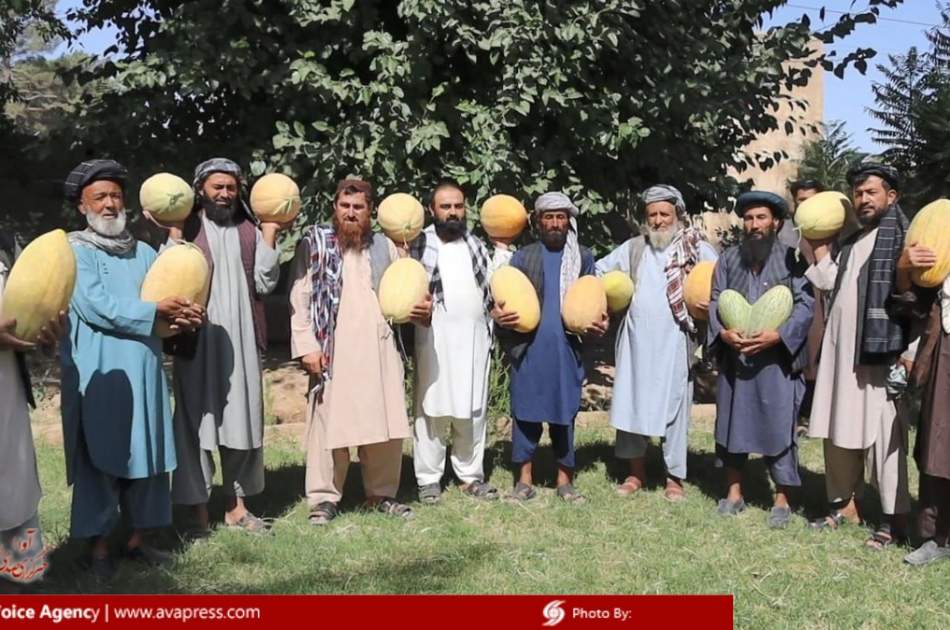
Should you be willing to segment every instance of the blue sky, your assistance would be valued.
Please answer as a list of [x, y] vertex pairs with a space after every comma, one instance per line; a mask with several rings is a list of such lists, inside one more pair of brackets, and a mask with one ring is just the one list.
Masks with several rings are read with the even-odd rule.
[[[924, 32], [931, 26], [940, 22], [936, 0], [906, 0], [896, 9], [881, 9], [881, 20], [872, 25], [860, 25], [855, 33], [838, 46], [838, 58], [842, 57], [849, 51], [859, 47], [871, 47], [879, 52], [872, 61], [865, 76], [850, 68], [842, 80], [829, 73], [825, 73], [825, 120], [844, 120], [855, 145], [866, 151], [874, 152], [880, 150], [871, 140], [867, 129], [875, 125], [865, 109], [874, 105], [870, 82], [882, 79], [875, 64], [885, 62], [888, 54], [903, 53], [911, 46], [926, 47]], [[815, 29], [820, 28], [819, 7], [827, 8], [826, 21], [831, 22], [840, 16], [833, 11], [856, 11], [867, 7], [867, 0], [793, 0], [766, 20], [766, 25], [779, 24], [798, 19], [807, 12]], [[114, 30], [104, 29], [85, 34], [76, 45], [90, 53], [99, 53], [114, 42]], [[69, 8], [81, 5], [81, 0], [61, 0], [57, 11], [63, 15]]]

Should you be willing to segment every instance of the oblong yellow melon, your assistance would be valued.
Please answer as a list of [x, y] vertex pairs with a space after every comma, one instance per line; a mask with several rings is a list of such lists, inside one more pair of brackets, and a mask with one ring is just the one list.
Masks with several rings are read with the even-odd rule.
[[423, 300], [428, 292], [429, 278], [423, 266], [417, 261], [411, 258], [400, 258], [389, 265], [383, 275], [378, 290], [378, 299], [384, 318], [397, 324], [403, 324], [409, 321], [412, 309]]
[[611, 314], [615, 314], [623, 311], [628, 307], [633, 297], [635, 290], [635, 286], [629, 274], [620, 270], [615, 270], [604, 274], [601, 278], [606, 296], [608, 308]]
[[76, 264], [75, 257], [65, 232], [57, 229], [37, 237], [23, 251], [11, 269], [4, 289], [2, 301], [2, 319], [16, 319], [13, 335], [22, 340], [33, 343], [37, 341], [42, 327], [57, 318], [60, 312], [68, 309], [76, 278]]
[[713, 275], [716, 263], [712, 261], [700, 261], [693, 268], [687, 276], [683, 287], [684, 299], [689, 313], [695, 320], [704, 321], [708, 319], [708, 310], [700, 307], [700, 303], [708, 303], [711, 297]]
[[937, 255], [937, 263], [928, 270], [913, 270], [912, 275], [913, 282], [919, 286], [929, 288], [941, 285], [950, 273], [950, 200], [940, 199], [929, 204], [917, 212], [912, 221], [905, 238], [905, 245], [915, 244], [930, 248]]
[[[167, 298], [176, 297], [187, 299], [205, 306], [208, 298], [211, 276], [209, 266], [201, 249], [190, 243], [181, 243], [172, 246], [163, 251], [150, 267], [141, 287], [140, 298], [148, 302], [159, 302]], [[157, 317], [155, 325], [156, 334], [161, 337], [168, 337], [177, 334], [166, 320]]]
[[397, 244], [403, 244], [413, 241], [420, 233], [424, 224], [424, 209], [421, 203], [412, 196], [406, 193], [395, 193], [386, 197], [379, 205], [377, 213], [377, 220], [384, 233]]
[[250, 195], [250, 207], [255, 214], [262, 222], [288, 223], [296, 218], [301, 208], [301, 200], [299, 186], [289, 177], [279, 173], [272, 173], [262, 176], [252, 187]]
[[565, 295], [561, 309], [562, 319], [567, 329], [578, 334], [583, 334], [592, 324], [601, 320], [607, 311], [607, 299], [603, 284], [597, 277], [588, 275], [581, 277], [571, 285]]
[[160, 221], [183, 221], [192, 211], [195, 201], [195, 195], [191, 186], [183, 179], [173, 174], [164, 172], [153, 175], [144, 181], [139, 192], [139, 199], [142, 210], [148, 212], [156, 219]]
[[506, 265], [499, 268], [493, 273], [490, 284], [493, 298], [496, 303], [504, 303], [503, 310], [518, 313], [519, 319], [514, 329], [519, 332], [528, 333], [536, 329], [540, 321], [540, 305], [536, 290], [525, 274], [513, 266]]
[[816, 194], [801, 203], [796, 210], [794, 216], [794, 222], [800, 229], [803, 236], [809, 239], [824, 239], [836, 235], [844, 227], [848, 214], [852, 209], [852, 201], [845, 195], [836, 191], [825, 191]]
[[480, 213], [480, 221], [486, 232], [490, 237], [495, 238], [515, 239], [521, 234], [528, 222], [528, 215], [524, 205], [513, 196], [502, 194], [498, 194], [487, 199], [482, 205]]

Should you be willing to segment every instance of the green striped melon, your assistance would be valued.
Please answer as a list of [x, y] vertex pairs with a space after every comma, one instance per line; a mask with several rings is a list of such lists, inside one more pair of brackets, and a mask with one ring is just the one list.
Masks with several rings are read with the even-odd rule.
[[728, 330], [739, 330], [740, 332], [744, 330], [750, 315], [751, 308], [744, 296], [735, 290], [728, 289], [721, 292], [718, 299], [718, 312], [720, 320], [724, 328]]
[[765, 331], [775, 331], [785, 323], [791, 315], [794, 305], [794, 300], [790, 289], [784, 285], [778, 285], [768, 290], [751, 307], [744, 296], [738, 292], [730, 289], [722, 292], [719, 297], [718, 313], [723, 326], [730, 330], [737, 330], [745, 337], [753, 337]]

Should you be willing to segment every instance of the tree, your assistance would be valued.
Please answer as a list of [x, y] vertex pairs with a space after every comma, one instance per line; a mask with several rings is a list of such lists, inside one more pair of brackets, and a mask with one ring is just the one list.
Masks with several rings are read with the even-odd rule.
[[866, 156], [852, 145], [850, 135], [844, 132], [844, 121], [833, 121], [823, 127], [821, 136], [805, 144], [803, 157], [800, 162], [799, 179], [813, 179], [820, 182], [828, 189], [850, 194], [850, 187], [847, 182], [847, 172], [855, 164], [861, 161]]
[[918, 150], [915, 178], [916, 187], [912, 209], [916, 210], [929, 202], [941, 197], [950, 197], [950, 122], [947, 118], [947, 113], [950, 109], [950, 85], [944, 85], [923, 101], [917, 105], [914, 115], [920, 131], [921, 140]]
[[916, 47], [911, 47], [905, 55], [888, 55], [890, 66], [877, 65], [884, 77], [884, 82], [873, 82], [872, 87], [877, 108], [869, 108], [870, 114], [883, 125], [871, 131], [873, 141], [887, 147], [882, 156], [894, 166], [905, 173], [912, 172], [914, 165], [914, 159], [919, 150], [920, 136], [913, 113], [932, 85], [932, 66], [928, 55], [920, 53]]
[[[758, 134], [777, 128], [775, 113], [791, 87], [806, 84], [818, 64], [841, 71], [851, 63], [861, 69], [874, 51], [860, 48], [840, 60], [814, 57], [808, 18], [760, 33], [762, 14], [785, 4], [784, 0], [479, 0], [474, 2], [457, 0], [192, 0], [90, 0], [72, 17], [90, 28], [112, 23], [120, 31], [113, 58], [78, 76], [104, 87], [78, 118], [76, 146], [87, 152], [123, 158], [140, 178], [162, 168], [185, 174], [201, 159], [218, 154], [232, 155], [256, 173], [280, 169], [304, 183], [308, 219], [325, 218], [334, 179], [354, 172], [373, 180], [383, 194], [401, 189], [422, 196], [439, 176], [453, 176], [468, 187], [477, 201], [494, 192], [513, 192], [527, 201], [546, 189], [565, 189], [585, 211], [581, 237], [596, 246], [606, 243], [634, 205], [636, 192], [658, 180], [678, 183], [694, 208], [721, 207], [741, 184], [726, 174], [729, 166], [742, 170], [755, 161], [739, 151]], [[829, 42], [845, 37], [861, 22], [873, 22], [880, 6], [893, 6], [901, 0], [871, 0], [867, 12], [845, 16], [818, 36]], [[786, 125], [789, 133], [806, 126], [795, 116]], [[791, 109], [801, 112], [807, 104], [795, 101]], [[766, 166], [783, 156], [763, 156]]]
[[[6, 103], [16, 98], [13, 76], [13, 68], [18, 55], [41, 50], [48, 44], [68, 35], [64, 25], [55, 15], [56, 0], [8, 0], [5, 8], [0, 9], [0, 113]], [[0, 132], [4, 121], [0, 116]]]

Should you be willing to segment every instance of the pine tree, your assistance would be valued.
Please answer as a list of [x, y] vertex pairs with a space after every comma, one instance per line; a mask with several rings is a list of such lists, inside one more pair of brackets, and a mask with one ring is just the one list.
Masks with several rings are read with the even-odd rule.
[[916, 47], [911, 47], [905, 55], [888, 55], [890, 65], [879, 64], [877, 68], [884, 76], [884, 82], [872, 82], [872, 88], [878, 109], [868, 108], [869, 112], [882, 126], [870, 130], [874, 142], [887, 147], [882, 156], [891, 164], [904, 172], [912, 172], [921, 140], [914, 115], [914, 111], [925, 97], [932, 84], [932, 68], [928, 54], [921, 54]]
[[850, 135], [844, 132], [844, 121], [832, 121], [824, 126], [822, 136], [805, 144], [803, 157], [799, 163], [798, 179], [812, 179], [820, 181], [827, 189], [850, 193], [846, 177], [849, 167], [862, 160], [865, 154], [861, 153], [852, 145]]

